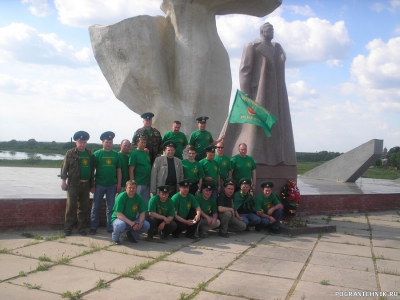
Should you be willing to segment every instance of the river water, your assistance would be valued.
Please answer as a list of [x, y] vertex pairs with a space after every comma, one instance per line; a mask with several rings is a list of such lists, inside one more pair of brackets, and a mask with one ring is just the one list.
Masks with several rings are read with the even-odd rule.
[[48, 160], [63, 160], [64, 156], [59, 154], [50, 154], [32, 153], [22, 152], [10, 151], [6, 151], [0, 150], [0, 159], [13, 160], [19, 160], [31, 158], [37, 156], [41, 157], [41, 159]]

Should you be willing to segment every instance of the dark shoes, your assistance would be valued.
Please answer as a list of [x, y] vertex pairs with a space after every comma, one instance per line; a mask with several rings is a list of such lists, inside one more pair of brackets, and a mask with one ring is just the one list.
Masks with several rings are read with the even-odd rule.
[[280, 230], [278, 229], [270, 228], [270, 230], [269, 231], [274, 234], [279, 234], [280, 232]]
[[127, 230], [126, 235], [131, 243], [137, 243], [137, 240], [133, 237], [129, 231], [128, 232]]
[[121, 245], [121, 243], [118, 239], [118, 241], [112, 241], [117, 245]]
[[79, 234], [82, 236], [86, 236], [87, 234], [86, 230], [81, 230], [83, 231], [79, 231]]
[[179, 235], [177, 234], [172, 234], [172, 237], [177, 238], [179, 238]]
[[96, 230], [94, 229], [90, 229], [89, 234], [91, 235], [95, 235], [96, 234]]
[[256, 225], [255, 227], [255, 231], [261, 231], [262, 227], [260, 225]]
[[219, 232], [219, 236], [220, 236], [224, 238], [229, 238], [229, 234], [227, 233], [225, 233]]
[[191, 239], [195, 239], [197, 238], [193, 235], [189, 235], [185, 234], [185, 237]]
[[71, 236], [72, 232], [70, 231], [66, 231], [64, 232], [65, 236]]

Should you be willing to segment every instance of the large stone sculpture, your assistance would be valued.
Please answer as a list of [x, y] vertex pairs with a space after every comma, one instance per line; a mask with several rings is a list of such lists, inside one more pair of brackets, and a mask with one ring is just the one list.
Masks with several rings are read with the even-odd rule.
[[245, 45], [242, 57], [239, 74], [241, 91], [272, 113], [278, 120], [274, 125], [271, 131], [271, 137], [267, 137], [262, 127], [249, 124], [227, 124], [226, 131], [225, 149], [233, 152], [226, 155], [236, 155], [239, 143], [246, 143], [248, 147], [248, 154], [253, 156], [258, 166], [257, 173], [257, 183], [264, 179], [273, 180], [277, 189], [273, 192], [278, 192], [287, 179], [297, 180], [297, 167], [290, 113], [285, 80], [285, 54], [280, 44], [271, 42], [274, 32], [272, 24], [266, 23], [260, 27], [261, 38]]
[[210, 117], [208, 128], [215, 137], [224, 123], [223, 116], [227, 116], [231, 89], [231, 79], [229, 57], [217, 33], [215, 16], [227, 14], [245, 14], [262, 17], [274, 10], [281, 4], [282, 0], [164, 0], [160, 8], [166, 13], [166, 17], [137, 16], [109, 26], [92, 25], [89, 29], [90, 36], [95, 57], [116, 98], [125, 103], [130, 109], [139, 114], [151, 110], [155, 115], [155, 126], [164, 131], [178, 118], [185, 126], [184, 130], [188, 133], [196, 129], [195, 117], [206, 115]]

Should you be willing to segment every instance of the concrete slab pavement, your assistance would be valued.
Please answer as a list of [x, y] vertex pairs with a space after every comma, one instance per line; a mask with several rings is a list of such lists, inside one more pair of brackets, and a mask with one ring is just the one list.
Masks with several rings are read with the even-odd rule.
[[[30, 233], [45, 237], [56, 237], [55, 240], [38, 240], [21, 236], [20, 232], [0, 233], [0, 299], [61, 299], [61, 295], [68, 291], [72, 293], [79, 291], [80, 299], [211, 299], [226, 300], [249, 299], [317, 299], [338, 299], [337, 292], [397, 292], [399, 296], [386, 299], [400, 299], [400, 238], [391, 223], [400, 215], [395, 211], [382, 213], [348, 215], [331, 217], [342, 229], [364, 231], [366, 235], [353, 235], [343, 232], [316, 234], [295, 237], [255, 232], [232, 233], [229, 239], [225, 239], [213, 234], [208, 238], [195, 240], [185, 238], [147, 241], [141, 238], [136, 245], [124, 240], [121, 246], [111, 243], [111, 236], [101, 227], [97, 235], [84, 237], [77, 235], [64, 237], [55, 231], [36, 231]], [[35, 270], [39, 265], [50, 264], [47, 271]], [[379, 300], [384, 299], [374, 296], [362, 298]], [[39, 261], [47, 256], [51, 262]], [[327, 216], [316, 216], [317, 221]], [[367, 230], [352, 229], [358, 226]], [[350, 300], [361, 297], [345, 297]], [[368, 218], [380, 223], [369, 222]], [[35, 289], [28, 289], [27, 284]]]

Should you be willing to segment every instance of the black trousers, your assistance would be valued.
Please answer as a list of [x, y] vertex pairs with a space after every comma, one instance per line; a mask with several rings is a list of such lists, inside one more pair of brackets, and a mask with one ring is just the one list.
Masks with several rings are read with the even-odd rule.
[[[149, 216], [146, 220], [150, 223], [150, 227], [148, 231], [148, 237], [152, 238], [159, 225], [163, 222], [163, 220], [154, 218]], [[177, 227], [177, 225], [175, 221], [171, 221], [170, 224], [165, 224], [163, 232], [163, 237], [168, 237]]]
[[[184, 231], [186, 230], [186, 236], [189, 237], [193, 237], [196, 230], [198, 224], [197, 223], [193, 225], [190, 226], [176, 220], [175, 221], [177, 225], [177, 228], [173, 231], [173, 235], [178, 235]], [[188, 220], [193, 220], [196, 215], [196, 210], [193, 208], [191, 208], [189, 214], [183, 219]]]

